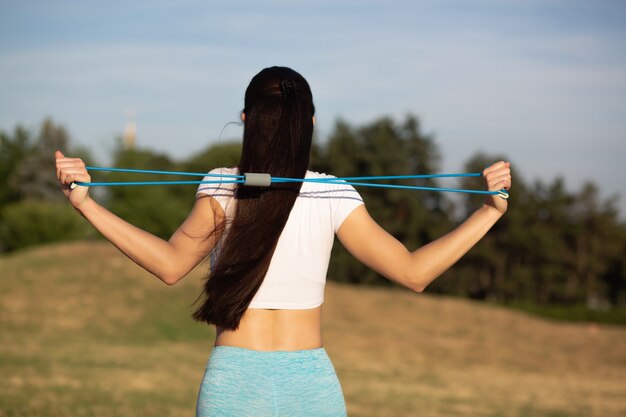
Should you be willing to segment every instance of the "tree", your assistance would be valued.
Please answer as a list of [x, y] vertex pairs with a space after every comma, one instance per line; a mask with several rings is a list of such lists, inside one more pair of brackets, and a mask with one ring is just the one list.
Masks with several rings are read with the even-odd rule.
[[0, 185], [0, 207], [10, 203], [18, 201], [20, 197], [20, 191], [19, 187], [15, 187], [10, 180], [16, 171], [16, 167], [20, 165], [22, 161], [31, 151], [32, 147], [30, 133], [22, 126], [16, 126], [12, 137], [7, 133], [0, 131]]
[[[324, 149], [317, 149], [313, 154], [312, 169], [327, 172], [340, 177], [347, 176], [363, 176], [398, 175], [432, 173], [438, 170], [439, 152], [432, 138], [421, 133], [418, 119], [409, 115], [400, 126], [388, 118], [382, 118], [364, 127], [354, 128], [343, 121], [338, 121]], [[394, 189], [372, 188], [361, 187], [359, 191], [366, 202], [370, 213], [384, 228], [409, 247], [415, 247], [428, 242], [442, 234], [449, 224], [450, 206], [441, 194], [433, 192], [410, 192]], [[374, 272], [360, 264], [347, 254], [345, 250], [336, 246], [333, 251], [328, 276], [335, 280], [361, 283], [389, 283], [380, 279]], [[429, 186], [437, 183], [432, 180], [426, 180], [421, 183]]]
[[[449, 279], [437, 280], [433, 286], [434, 290], [482, 299], [544, 305], [584, 305], [595, 308], [619, 303], [626, 288], [623, 267], [623, 256], [626, 245], [624, 225], [620, 224], [614, 198], [601, 201], [595, 184], [587, 183], [577, 192], [567, 191], [563, 178], [557, 178], [550, 183], [538, 181], [528, 187], [514, 168], [514, 184], [509, 200], [509, 210], [487, 235], [469, 252], [449, 274]], [[507, 158], [477, 154], [466, 163], [466, 170], [473, 172], [479, 171], [495, 161]], [[482, 203], [483, 196], [466, 195], [464, 201], [467, 216]], [[463, 181], [463, 187], [477, 188], [482, 186], [480, 178], [468, 178]]]
[[56, 176], [50, 174], [55, 172], [55, 164], [54, 153], [57, 149], [68, 154], [69, 137], [65, 128], [61, 125], [57, 125], [50, 119], [46, 119], [42, 124], [36, 141], [25, 156], [17, 165], [9, 180], [9, 185], [19, 190], [20, 198], [25, 198], [43, 200], [55, 200], [60, 201], [65, 198], [60, 192]]
[[[60, 190], [55, 173], [54, 151], [59, 149], [66, 153], [77, 154], [76, 149], [68, 151], [70, 147], [70, 138], [65, 128], [46, 118], [42, 123], [35, 141], [27, 129], [21, 126], [16, 127], [12, 136], [0, 131], [0, 180], [2, 184], [0, 191], [0, 251], [14, 250], [27, 246], [58, 240], [64, 240], [90, 236], [86, 222], [78, 217], [67, 203]], [[89, 162], [89, 155], [84, 150], [79, 152]]]
[[[130, 223], [136, 226], [165, 239], [169, 237], [185, 218], [193, 202], [192, 192], [183, 186], [147, 185], [149, 186], [126, 186], [106, 187], [106, 196], [103, 202], [111, 211]], [[112, 166], [121, 168], [172, 171], [176, 171], [178, 166], [169, 156], [147, 149], [125, 149], [119, 140], [113, 155]], [[92, 181], [100, 180], [114, 182], [141, 181], [174, 181], [182, 178], [163, 175], [112, 172], [92, 174]]]
[[[523, 199], [525, 186], [513, 169], [515, 192], [509, 196], [509, 213], [497, 222], [485, 237], [448, 272], [442, 278], [435, 281], [429, 289], [435, 292], [455, 294], [476, 299], [506, 300], [514, 294], [515, 290], [509, 287], [506, 274], [507, 266], [507, 258], [501, 256], [505, 246], [510, 245], [508, 229], [511, 222], [515, 222], [514, 207], [518, 207], [517, 202]], [[508, 160], [503, 155], [490, 155], [480, 152], [471, 157], [464, 165], [464, 172], [481, 172], [488, 166], [499, 160]], [[484, 204], [485, 196], [478, 194], [464, 194], [459, 197], [461, 207], [459, 221], [463, 221]], [[460, 188], [480, 190], [485, 188], [483, 177], [465, 177], [460, 182]]]
[[[105, 203], [109, 209], [129, 222], [162, 238], [168, 238], [185, 219], [194, 203], [194, 194], [197, 186], [189, 185], [157, 185], [155, 186], [121, 186], [108, 188]], [[233, 166], [238, 162], [241, 148], [239, 144], [227, 143], [211, 146], [201, 153], [181, 162], [174, 161], [169, 156], [146, 149], [125, 149], [119, 141], [113, 155], [113, 166], [125, 168], [170, 171], [207, 172], [218, 166]], [[98, 177], [111, 181], [158, 181], [201, 180], [203, 177], [183, 177], [179, 176], [112, 172]]]
[[229, 167], [236, 166], [239, 161], [242, 147], [240, 142], [224, 142], [207, 147], [205, 150], [193, 156], [181, 164], [184, 170], [192, 172], [207, 172], [214, 168], [223, 167]]

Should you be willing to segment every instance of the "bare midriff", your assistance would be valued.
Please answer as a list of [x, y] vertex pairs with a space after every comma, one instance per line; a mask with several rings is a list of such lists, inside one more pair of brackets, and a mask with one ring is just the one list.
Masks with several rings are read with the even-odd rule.
[[244, 315], [237, 330], [227, 330], [217, 327], [216, 346], [231, 346], [263, 351], [274, 351], [279, 350], [288, 351], [314, 349], [322, 346], [321, 333], [321, 306], [313, 309], [297, 310], [265, 309], [248, 309]]

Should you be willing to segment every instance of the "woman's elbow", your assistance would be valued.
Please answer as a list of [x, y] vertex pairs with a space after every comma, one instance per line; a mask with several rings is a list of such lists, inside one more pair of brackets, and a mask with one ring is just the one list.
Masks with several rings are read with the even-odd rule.
[[411, 290], [417, 293], [421, 293], [425, 290], [427, 286], [430, 281], [423, 276], [419, 275], [411, 274], [413, 275], [406, 276], [404, 280], [404, 285]]
[[161, 278], [161, 281], [168, 286], [172, 286], [175, 285], [178, 281], [179, 280], [167, 278]]
[[414, 276], [400, 276], [396, 277], [389, 277], [390, 280], [393, 281], [414, 292], [419, 293], [423, 292], [426, 286], [421, 280]]
[[442, 271], [438, 270], [427, 265], [423, 265], [422, 267], [416, 270], [414, 269], [409, 272], [405, 274], [405, 279], [408, 284], [407, 286], [413, 291], [421, 293], [425, 291], [426, 287], [432, 283], [436, 279], [441, 275]]
[[162, 281], [162, 282], [168, 286], [172, 286], [174, 285], [182, 279], [186, 275], [174, 272], [166, 272], [168, 273], [163, 273], [156, 276]]
[[410, 283], [410, 285], [408, 285], [408, 288], [417, 293], [422, 293], [425, 289], [426, 287], [427, 286], [421, 283], [416, 282], [414, 283]]

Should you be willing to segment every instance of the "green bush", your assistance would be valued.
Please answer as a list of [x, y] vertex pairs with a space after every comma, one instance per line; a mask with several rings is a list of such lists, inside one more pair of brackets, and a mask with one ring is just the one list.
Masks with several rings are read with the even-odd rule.
[[10, 251], [34, 245], [55, 241], [79, 239], [94, 236], [95, 232], [89, 223], [74, 211], [72, 207], [66, 202], [60, 202], [29, 200], [23, 200], [3, 207], [0, 219], [0, 250], [5, 251]]

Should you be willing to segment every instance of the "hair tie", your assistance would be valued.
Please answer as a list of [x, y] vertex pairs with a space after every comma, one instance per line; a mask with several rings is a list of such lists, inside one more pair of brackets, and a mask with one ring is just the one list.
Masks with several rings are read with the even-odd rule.
[[288, 96], [291, 94], [299, 92], [297, 86], [293, 80], [282, 80], [280, 86], [281, 84], [281, 89], [284, 96]]

